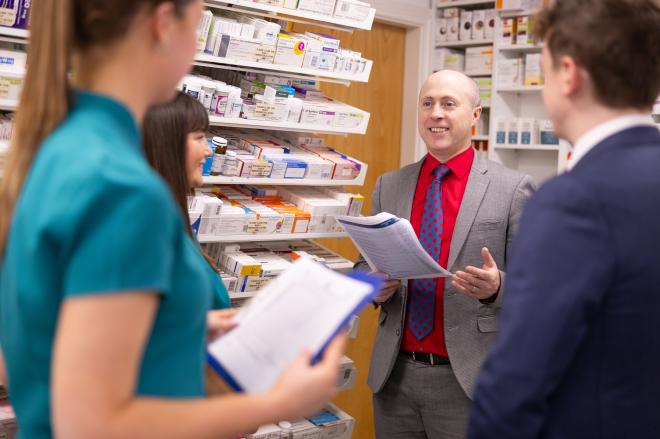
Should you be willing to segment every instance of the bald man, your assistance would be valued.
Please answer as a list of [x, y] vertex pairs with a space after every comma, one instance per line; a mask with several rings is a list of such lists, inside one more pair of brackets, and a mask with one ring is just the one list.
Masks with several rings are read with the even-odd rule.
[[[374, 393], [375, 428], [378, 439], [439, 439], [464, 438], [467, 426], [468, 409], [475, 381], [485, 355], [496, 335], [498, 314], [504, 291], [504, 267], [523, 207], [534, 190], [531, 178], [485, 159], [471, 147], [472, 128], [481, 115], [478, 86], [471, 78], [455, 71], [440, 71], [430, 76], [422, 87], [418, 104], [418, 128], [428, 152], [420, 161], [379, 177], [373, 195], [372, 214], [388, 212], [410, 220], [425, 250], [455, 275], [451, 279], [388, 280], [376, 300], [380, 310], [378, 331], [373, 349], [368, 382]], [[359, 269], [369, 269], [362, 259], [355, 265]]]

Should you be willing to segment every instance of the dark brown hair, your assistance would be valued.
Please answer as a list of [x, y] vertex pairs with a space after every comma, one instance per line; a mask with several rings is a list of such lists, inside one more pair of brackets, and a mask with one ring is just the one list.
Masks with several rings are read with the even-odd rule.
[[534, 32], [540, 41], [544, 39], [555, 66], [559, 63], [561, 56], [568, 56], [588, 72], [593, 83], [595, 98], [602, 104], [612, 108], [647, 110], [652, 106], [660, 91], [660, 62], [657, 57], [660, 52], [660, 3], [656, 0], [556, 0], [537, 15]]
[[[187, 196], [192, 192], [191, 184], [188, 179], [186, 162], [187, 152], [187, 137], [189, 133], [208, 130], [209, 126], [208, 114], [201, 103], [184, 93], [178, 91], [174, 99], [166, 103], [153, 106], [145, 113], [142, 130], [145, 155], [150, 164], [164, 179], [169, 187], [182, 215], [187, 233], [193, 239], [193, 235], [188, 214]], [[201, 253], [213, 268], [218, 270], [214, 262], [200, 247]]]
[[107, 47], [121, 38], [131, 26], [138, 13], [154, 8], [162, 3], [169, 2], [173, 3], [178, 14], [183, 15], [185, 7], [194, 0], [40, 0], [34, 2], [30, 18], [30, 33], [27, 54], [27, 70], [17, 112], [11, 145], [5, 167], [4, 177], [0, 183], [0, 256], [4, 253], [9, 227], [16, 203], [28, 171], [44, 139], [51, 134], [67, 115], [70, 103], [70, 87], [68, 78], [74, 53], [98, 47]]

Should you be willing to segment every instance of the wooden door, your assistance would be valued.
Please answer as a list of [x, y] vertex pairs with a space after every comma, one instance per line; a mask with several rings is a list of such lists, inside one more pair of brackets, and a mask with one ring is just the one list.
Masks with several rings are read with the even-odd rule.
[[[402, 108], [404, 51], [406, 30], [400, 28], [375, 22], [371, 31], [356, 31], [352, 34], [304, 25], [295, 25], [293, 30], [299, 32], [312, 31], [331, 35], [341, 40], [341, 46], [362, 53], [363, 57], [374, 61], [374, 66], [368, 83], [354, 83], [347, 87], [342, 85], [323, 83], [321, 89], [329, 96], [369, 112], [370, 118], [367, 134], [363, 136], [357, 135], [341, 136], [326, 136], [327, 144], [368, 164], [367, 178], [363, 187], [346, 187], [351, 191], [363, 194], [366, 198], [362, 214], [369, 215], [371, 208], [371, 196], [377, 177], [382, 174], [400, 167], [401, 114]], [[349, 344], [347, 355], [355, 361], [358, 371], [356, 383], [351, 390], [339, 393], [334, 402], [357, 420], [353, 439], [374, 439], [371, 393], [366, 383], [370, 354], [376, 330], [377, 312], [370, 308], [361, 314], [358, 337]], [[351, 241], [347, 238], [322, 240], [318, 242], [352, 260], [357, 259], [358, 253]]]

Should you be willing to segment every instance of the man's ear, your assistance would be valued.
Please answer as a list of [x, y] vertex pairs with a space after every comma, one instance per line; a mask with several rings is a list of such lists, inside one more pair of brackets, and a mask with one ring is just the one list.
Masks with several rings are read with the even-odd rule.
[[564, 55], [560, 58], [559, 62], [560, 92], [564, 97], [571, 97], [581, 92], [584, 88], [586, 79], [585, 74], [586, 73], [575, 61], [572, 57]]
[[473, 108], [473, 124], [477, 124], [476, 123], [479, 119], [482, 113], [483, 108], [480, 104], [479, 106]]

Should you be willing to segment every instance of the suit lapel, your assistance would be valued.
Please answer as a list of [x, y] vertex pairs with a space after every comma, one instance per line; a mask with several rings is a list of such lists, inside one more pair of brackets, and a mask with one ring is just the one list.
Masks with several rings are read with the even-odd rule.
[[396, 201], [396, 205], [398, 209], [397, 216], [410, 220], [412, 204], [420, 172], [426, 156], [423, 157], [423, 158], [408, 168], [406, 173], [401, 180], [399, 191], [399, 195], [400, 195]]
[[471, 228], [490, 181], [490, 179], [487, 175], [487, 161], [481, 157], [480, 153], [475, 151], [474, 158], [466, 188], [459, 210], [451, 242], [448, 263], [448, 271], [454, 271], [453, 266], [466, 240], [468, 234]]

